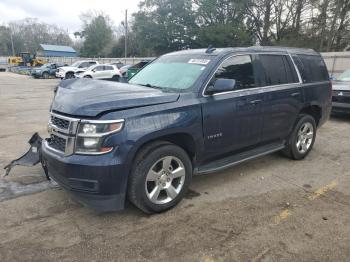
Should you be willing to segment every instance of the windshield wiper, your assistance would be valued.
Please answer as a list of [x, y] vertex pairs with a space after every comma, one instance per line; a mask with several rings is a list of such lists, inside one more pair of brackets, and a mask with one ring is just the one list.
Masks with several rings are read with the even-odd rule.
[[148, 83], [149, 84], [137, 84], [139, 85], [152, 88], [157, 89], [162, 89], [162, 87], [155, 86]]

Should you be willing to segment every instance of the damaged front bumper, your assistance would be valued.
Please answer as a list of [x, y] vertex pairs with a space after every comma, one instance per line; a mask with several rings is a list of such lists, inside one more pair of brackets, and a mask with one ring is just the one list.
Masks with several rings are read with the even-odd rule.
[[30, 166], [34, 166], [40, 162], [44, 170], [46, 177], [53, 180], [63, 188], [71, 193], [76, 200], [86, 206], [94, 209], [100, 212], [112, 211], [116, 211], [124, 209], [127, 184], [127, 173], [125, 169], [125, 165], [121, 163], [121, 160], [112, 153], [98, 156], [76, 155], [65, 156], [52, 151], [47, 145], [47, 141], [42, 139], [36, 132], [29, 141], [30, 149], [21, 157], [13, 161], [5, 167], [6, 171], [5, 176], [9, 175], [12, 168], [17, 165]]
[[41, 163], [44, 170], [46, 176], [49, 181], [50, 179], [48, 173], [47, 167], [45, 165], [42, 160], [41, 148], [43, 139], [40, 137], [38, 133], [34, 133], [33, 135], [28, 142], [30, 146], [29, 150], [23, 155], [19, 158], [12, 161], [7, 165], [4, 167], [5, 171], [5, 172], [4, 176], [8, 176], [12, 168], [17, 165], [26, 166], [33, 166], [39, 163]]
[[50, 177], [63, 188], [71, 193], [76, 200], [86, 206], [101, 212], [110, 211], [116, 211], [124, 209], [127, 184], [127, 173], [121, 159], [116, 156], [114, 151], [103, 155], [82, 155], [74, 154], [67, 156], [58, 153], [54, 151], [48, 146], [46, 141], [43, 141], [41, 149], [43, 165], [47, 168]]

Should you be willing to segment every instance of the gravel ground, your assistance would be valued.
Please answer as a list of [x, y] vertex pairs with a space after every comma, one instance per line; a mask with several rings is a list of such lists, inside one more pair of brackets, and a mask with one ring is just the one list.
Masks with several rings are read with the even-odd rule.
[[[121, 212], [100, 214], [79, 205], [64, 191], [44, 179], [43, 172], [40, 167], [15, 167], [9, 177], [0, 179], [0, 261], [225, 261], [349, 261], [350, 249], [350, 117], [334, 117], [319, 129], [314, 149], [304, 161], [293, 161], [276, 154], [268, 156], [243, 164], [219, 173], [195, 177], [188, 195], [177, 207], [163, 214], [147, 216], [132, 206]], [[21, 155], [28, 147], [27, 141], [36, 130], [45, 137], [49, 106], [57, 80], [39, 80], [9, 73], [0, 73], [0, 169], [11, 160]]]

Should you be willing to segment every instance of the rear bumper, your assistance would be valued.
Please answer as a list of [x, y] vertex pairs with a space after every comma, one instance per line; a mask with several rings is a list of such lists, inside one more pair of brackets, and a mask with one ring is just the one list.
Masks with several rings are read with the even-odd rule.
[[71, 193], [76, 200], [86, 206], [102, 212], [122, 210], [124, 207], [126, 194], [127, 180], [127, 173], [123, 164], [118, 162], [118, 158], [116, 158], [112, 152], [108, 154], [99, 156], [92, 156], [74, 155], [66, 157], [62, 156], [48, 148], [44, 141], [42, 144], [42, 156], [48, 170], [49, 176], [59, 184], [63, 188]]
[[328, 102], [327, 102], [325, 106], [322, 107], [321, 118], [319, 121], [318, 126], [318, 127], [322, 126], [325, 122], [329, 120], [331, 112], [331, 110], [332, 106], [330, 101]]
[[350, 103], [345, 103], [333, 102], [332, 105], [332, 112], [335, 113], [345, 113], [350, 114]]

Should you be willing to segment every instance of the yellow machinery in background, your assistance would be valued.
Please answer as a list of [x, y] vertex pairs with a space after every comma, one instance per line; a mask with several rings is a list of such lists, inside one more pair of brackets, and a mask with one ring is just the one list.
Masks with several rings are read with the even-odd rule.
[[32, 66], [30, 67], [40, 66], [48, 62], [47, 60], [40, 58], [36, 58], [36, 55], [32, 54], [29, 52], [22, 52], [17, 55], [17, 56], [8, 58], [8, 64], [11, 66]]

